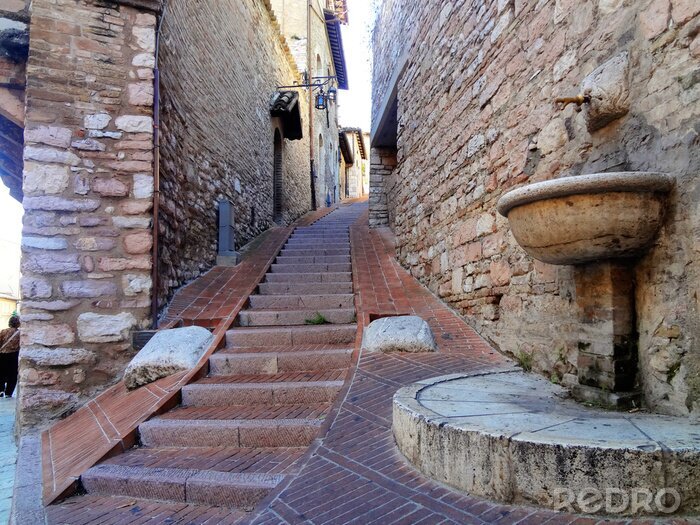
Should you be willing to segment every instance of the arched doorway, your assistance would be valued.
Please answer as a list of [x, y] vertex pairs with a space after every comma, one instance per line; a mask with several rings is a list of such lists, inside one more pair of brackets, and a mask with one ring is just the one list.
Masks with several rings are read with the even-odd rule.
[[283, 151], [282, 138], [279, 130], [276, 128], [274, 138], [273, 184], [273, 221], [277, 223], [282, 222], [283, 208]]

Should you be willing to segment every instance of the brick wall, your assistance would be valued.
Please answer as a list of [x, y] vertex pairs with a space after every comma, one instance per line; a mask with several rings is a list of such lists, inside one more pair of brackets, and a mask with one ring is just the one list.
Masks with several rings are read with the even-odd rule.
[[156, 20], [153, 15], [111, 2], [94, 3], [86, 0], [33, 0], [31, 7], [30, 55], [27, 70], [24, 170], [24, 215], [21, 295], [23, 321], [21, 343], [19, 418], [21, 426], [41, 424], [74, 408], [116, 379], [133, 355], [128, 337], [132, 328], [149, 326], [151, 242], [153, 70]]
[[[164, 19], [159, 61], [162, 95], [161, 126], [161, 155], [160, 276], [159, 298], [161, 306], [177, 287], [201, 274], [215, 263], [217, 248], [217, 200], [226, 199], [234, 203], [237, 244], [242, 245], [272, 225], [274, 127], [280, 123], [270, 118], [269, 103], [277, 85], [289, 85], [300, 78], [268, 5], [258, 0], [223, 0], [219, 2], [175, 2], [170, 4]], [[308, 133], [305, 128], [303, 141], [284, 140], [284, 221], [288, 223], [310, 209]], [[304, 95], [300, 99], [302, 120], [307, 123], [308, 107]]]
[[[536, 369], [557, 380], [576, 378], [578, 318], [573, 267], [551, 266], [531, 260], [516, 244], [505, 220], [494, 211], [499, 196], [516, 185], [569, 175], [622, 170], [664, 171], [675, 175], [677, 182], [665, 227], [655, 245], [635, 266], [640, 378], [650, 407], [665, 413], [682, 414], [700, 410], [700, 327], [698, 305], [700, 215], [698, 208], [700, 77], [697, 64], [700, 57], [700, 3], [686, 0], [599, 0], [591, 2], [499, 0], [483, 2], [386, 0], [375, 30], [373, 105], [375, 119], [398, 58], [408, 51], [407, 67], [399, 82], [397, 168], [377, 173], [380, 158], [373, 156], [371, 198], [379, 203], [386, 195], [389, 220], [396, 233], [399, 260], [419, 279], [467, 318], [486, 337], [508, 353], [532, 352]], [[553, 104], [554, 97], [579, 94], [581, 80], [596, 67], [626, 50], [630, 58], [631, 109], [626, 116], [595, 132], [588, 132], [583, 115], [570, 106], [562, 111]], [[386, 220], [378, 214], [375, 224]]]

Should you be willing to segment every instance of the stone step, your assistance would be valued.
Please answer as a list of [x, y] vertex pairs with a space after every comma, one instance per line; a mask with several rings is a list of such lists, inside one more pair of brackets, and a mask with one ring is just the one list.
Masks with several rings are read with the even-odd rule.
[[278, 264], [327, 264], [350, 263], [351, 259], [349, 255], [333, 256], [326, 256], [322, 255], [318, 256], [291, 256], [281, 255], [276, 258], [275, 262]]
[[265, 279], [266, 282], [275, 283], [286, 283], [337, 282], [352, 282], [352, 272], [332, 272], [330, 273], [270, 273], [266, 274]]
[[354, 294], [294, 295], [289, 295], [253, 295], [249, 297], [250, 308], [255, 309], [269, 310], [278, 309], [297, 309], [314, 310], [340, 308], [354, 308]]
[[252, 327], [236, 328], [228, 331], [226, 337], [227, 346], [251, 347], [284, 345], [289, 346], [311, 344], [333, 344], [354, 343], [356, 332], [356, 324], [347, 324], [345, 325], [330, 325], [283, 327], [257, 328]]
[[294, 232], [288, 237], [291, 239], [323, 239], [327, 240], [334, 239], [338, 239], [339, 241], [348, 242], [350, 241], [350, 234], [346, 232], [312, 233], [298, 233]]
[[332, 264], [272, 264], [270, 270], [272, 273], [306, 273], [329, 272], [351, 272], [351, 263], [334, 263]]
[[349, 228], [341, 226], [328, 226], [330, 227], [306, 228], [296, 228], [293, 232], [293, 234], [298, 235], [305, 235], [312, 234], [310, 235], [325, 234], [334, 234], [343, 235], [341, 234], [349, 235]]
[[87, 493], [111, 496], [124, 496], [154, 500], [161, 500], [213, 505], [218, 505], [250, 511], [280, 483], [284, 480], [284, 476], [279, 474], [251, 473], [233, 473], [204, 470], [165, 468], [153, 468], [100, 464], [88, 470], [80, 479]]
[[331, 244], [333, 249], [340, 248], [346, 248], [351, 247], [350, 240], [346, 238], [330, 237], [325, 238], [321, 237], [296, 237], [292, 236], [287, 240], [286, 246], [299, 245], [307, 244], [316, 246], [318, 248], [326, 248], [325, 244]]
[[[166, 468], [208, 470], [235, 473], [252, 473], [285, 474], [298, 472], [301, 465], [295, 465], [296, 461], [304, 455], [307, 447], [202, 447], [145, 447], [141, 446], [130, 449], [125, 453], [116, 455], [104, 460], [102, 464], [152, 468]], [[213, 409], [189, 409], [200, 411]], [[237, 419], [224, 417], [219, 419]], [[192, 419], [201, 419], [194, 416]], [[184, 417], [176, 419], [188, 419]]]
[[[249, 473], [290, 474], [299, 472], [301, 465], [296, 464], [306, 451], [308, 447], [230, 447], [226, 446], [208, 447], [201, 446], [193, 447], [147, 447], [140, 446], [131, 449], [125, 453], [116, 455], [104, 460], [102, 464], [152, 468], [166, 468], [208, 470], [231, 473]], [[202, 411], [216, 409], [189, 409]], [[223, 417], [217, 419], [236, 419]], [[200, 419], [196, 417], [189, 419]]]
[[352, 293], [352, 282], [328, 283], [260, 283], [258, 286], [258, 293], [261, 295], [278, 295], [291, 294], [295, 295], [326, 294], [343, 294]]
[[317, 343], [310, 343], [312, 344], [298, 345], [294, 346], [286, 345], [258, 346], [238, 346], [234, 345], [226, 346], [217, 351], [215, 355], [223, 353], [228, 354], [257, 353], [260, 352], [296, 352], [320, 350], [334, 350], [347, 349], [354, 346], [354, 343], [335, 343], [331, 344]]
[[351, 246], [349, 242], [342, 243], [338, 242], [315, 242], [294, 240], [296, 241], [288, 242], [284, 245], [284, 248], [299, 249], [309, 250], [328, 249], [349, 249]]
[[327, 323], [317, 323], [319, 324], [347, 324], [356, 322], [356, 318], [354, 309], [325, 309], [323, 310], [249, 310], [241, 311], [239, 315], [239, 320], [240, 326], [250, 327], [257, 326], [269, 326], [312, 325], [317, 324], [312, 322], [306, 322], [313, 320], [320, 314], [326, 319]]
[[[263, 420], [282, 419], [323, 419], [331, 407], [330, 403], [307, 403], [303, 404], [275, 405], [229, 405], [217, 407], [191, 407], [179, 406], [159, 416], [158, 419], [194, 420], [248, 420], [259, 419]], [[159, 464], [156, 466], [173, 466], [169, 464]], [[137, 448], [128, 453], [133, 454]], [[143, 466], [155, 466], [152, 464]], [[278, 453], [282, 453], [278, 448]]]
[[202, 383], [198, 382], [187, 385], [182, 389], [182, 403], [186, 406], [225, 406], [239, 404], [275, 404], [279, 405], [290, 404], [330, 402], [334, 400], [338, 392], [343, 385], [343, 381], [309, 381], [291, 382], [249, 383]]
[[296, 257], [317, 256], [323, 255], [330, 256], [342, 255], [346, 256], [350, 255], [350, 248], [349, 246], [345, 249], [306, 249], [284, 248], [279, 254], [283, 256], [292, 256]]
[[219, 352], [211, 356], [209, 360], [209, 376], [215, 376], [266, 374], [273, 374], [298, 371], [323, 370], [343, 369], [349, 367], [351, 363], [353, 348], [340, 348], [342, 349], [297, 351], [232, 353], [224, 352]]
[[316, 436], [322, 423], [322, 419], [248, 419], [234, 420], [157, 418], [138, 425], [142, 445], [149, 447], [295, 447], [308, 446]]

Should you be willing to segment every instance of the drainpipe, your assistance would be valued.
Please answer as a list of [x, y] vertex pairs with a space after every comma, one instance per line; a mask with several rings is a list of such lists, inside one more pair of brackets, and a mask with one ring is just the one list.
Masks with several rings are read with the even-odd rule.
[[[314, 141], [314, 104], [313, 87], [309, 86], [309, 135], [310, 157], [310, 177], [311, 197], [312, 209], [316, 211], [317, 207], [315, 188], [315, 164]], [[312, 69], [312, 64], [313, 56], [311, 44], [312, 40], [311, 36], [312, 26], [311, 18], [313, 7], [313, 0], [308, 0], [307, 9], [307, 67], [308, 77], [307, 82], [311, 85], [313, 76]]]
[[155, 54], [154, 83], [154, 162], [153, 218], [152, 233], [153, 238], [152, 247], [152, 294], [151, 307], [152, 325], [153, 329], [157, 329], [158, 325], [158, 302], [159, 284], [158, 263], [159, 241], [159, 210], [160, 188], [160, 136], [159, 132], [160, 126], [160, 97], [159, 80], [160, 76], [158, 64], [160, 39], [162, 22], [165, 17], [168, 3], [164, 3], [163, 8], [156, 31]]

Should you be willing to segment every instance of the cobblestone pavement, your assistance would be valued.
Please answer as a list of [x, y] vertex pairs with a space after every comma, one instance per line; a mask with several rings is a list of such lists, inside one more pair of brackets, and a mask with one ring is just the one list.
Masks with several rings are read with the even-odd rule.
[[16, 448], [14, 436], [15, 402], [15, 398], [0, 398], [0, 524], [4, 524], [8, 522], [11, 506], [15, 470], [16, 456]]

